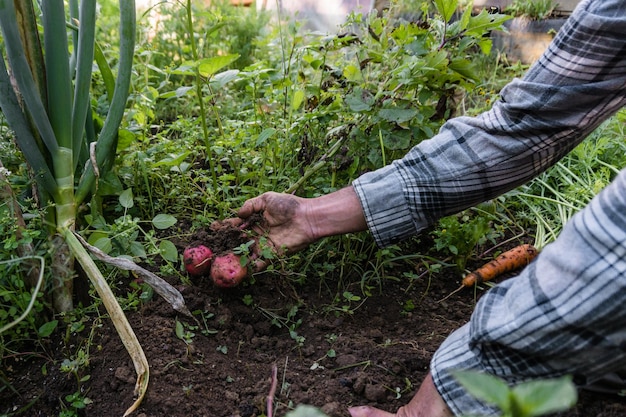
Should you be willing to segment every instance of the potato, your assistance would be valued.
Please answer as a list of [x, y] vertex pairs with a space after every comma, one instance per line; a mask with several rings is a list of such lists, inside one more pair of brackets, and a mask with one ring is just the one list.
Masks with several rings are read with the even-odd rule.
[[210, 271], [213, 257], [213, 251], [209, 248], [203, 245], [186, 248], [183, 253], [183, 261], [186, 271], [193, 276], [201, 276]]
[[232, 252], [227, 252], [227, 253], [216, 256], [213, 261], [210, 274], [215, 284], [219, 287], [227, 288], [236, 286], [247, 276], [248, 272], [247, 267], [241, 264], [241, 258]]

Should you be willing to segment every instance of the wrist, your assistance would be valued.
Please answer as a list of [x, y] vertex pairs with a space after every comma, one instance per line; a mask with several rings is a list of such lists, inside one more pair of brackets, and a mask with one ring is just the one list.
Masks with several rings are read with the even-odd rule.
[[308, 220], [310, 232], [314, 241], [325, 237], [367, 230], [367, 225], [360, 201], [352, 186], [350, 186], [329, 194], [308, 200], [306, 206], [307, 212], [305, 216]]

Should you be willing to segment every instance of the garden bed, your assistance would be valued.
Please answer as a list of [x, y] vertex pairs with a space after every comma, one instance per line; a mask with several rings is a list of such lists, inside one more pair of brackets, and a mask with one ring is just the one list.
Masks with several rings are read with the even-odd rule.
[[[468, 320], [474, 306], [474, 293], [468, 289], [439, 302], [458, 286], [458, 277], [453, 269], [447, 269], [429, 279], [386, 281], [366, 300], [335, 299], [338, 290], [361, 294], [358, 282], [349, 284], [311, 278], [302, 286], [273, 275], [257, 275], [255, 285], [245, 285], [232, 289], [218, 289], [207, 280], [195, 280], [192, 286], [173, 282], [182, 292], [191, 311], [202, 311], [204, 320], [198, 314], [199, 324], [174, 312], [162, 299], [155, 297], [140, 310], [127, 315], [144, 349], [151, 367], [148, 392], [140, 407], [133, 415], [143, 417], [173, 416], [250, 417], [266, 414], [266, 398], [270, 390], [272, 367], [276, 364], [278, 385], [274, 408], [276, 416], [284, 416], [290, 407], [304, 403], [319, 407], [331, 417], [347, 416], [347, 406], [368, 404], [392, 411], [411, 398], [427, 371], [431, 356], [447, 335]], [[85, 395], [93, 401], [78, 415], [91, 416], [121, 416], [132, 403], [135, 375], [132, 363], [108, 319], [91, 316], [82, 333], [71, 335], [73, 349], [89, 346], [89, 365], [80, 376], [91, 376], [83, 385]], [[49, 345], [45, 357], [22, 355], [7, 361], [6, 377], [16, 392], [5, 389], [0, 393], [1, 413], [7, 413], [32, 404], [21, 416], [56, 416], [60, 413], [59, 400], [76, 391], [76, 380], [59, 371], [59, 364], [69, 353], [63, 351], [63, 342]], [[561, 416], [594, 416], [613, 417], [626, 415], [626, 398], [583, 393], [576, 408]], [[401, 276], [403, 266], [398, 264], [397, 276]]]

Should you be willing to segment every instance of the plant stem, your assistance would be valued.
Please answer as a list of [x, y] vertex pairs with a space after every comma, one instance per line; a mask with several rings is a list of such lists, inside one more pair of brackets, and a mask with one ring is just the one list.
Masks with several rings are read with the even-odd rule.
[[301, 186], [314, 174], [318, 171], [325, 166], [329, 159], [339, 150], [342, 143], [343, 143], [347, 136], [343, 136], [338, 139], [328, 151], [328, 152], [321, 156], [319, 160], [313, 166], [309, 167], [301, 177], [292, 185], [284, 192], [288, 193], [294, 193]]
[[[43, 257], [39, 256], [27, 256], [25, 257], [17, 258], [8, 260], [0, 261], [0, 265], [8, 263], [12, 263], [27, 260], [31, 261], [37, 260], [41, 263], [36, 269], [38, 272], [38, 278], [30, 300], [28, 305], [24, 312], [16, 319], [0, 328], [0, 334], [13, 327], [26, 318], [32, 309], [35, 302], [44, 279], [43, 275], [45, 262]], [[32, 262], [28, 262], [29, 266], [34, 264]]]
[[[74, 195], [73, 155], [71, 149], [60, 147], [53, 159], [55, 175], [58, 186], [57, 197], [55, 201], [56, 225], [58, 232], [62, 229], [74, 230], [76, 210]], [[54, 283], [53, 292], [53, 303], [56, 312], [65, 312], [73, 310], [73, 278], [74, 264], [73, 257], [65, 241], [56, 234], [52, 240], [53, 251], [52, 256], [52, 267], [54, 279], [58, 281]]]
[[[199, 107], [200, 113], [201, 124], [206, 151], [206, 159], [208, 163], [211, 174], [213, 185], [215, 192], [218, 188], [218, 182], [213, 160], [211, 141], [209, 140], [209, 136], [202, 91], [202, 79], [199, 70], [198, 65], [194, 66], [195, 78], [195, 83], [196, 95]], [[198, 58], [199, 58], [194, 34], [192, 13], [191, 0], [187, 0], [186, 6], [187, 28], [193, 59], [197, 64]]]

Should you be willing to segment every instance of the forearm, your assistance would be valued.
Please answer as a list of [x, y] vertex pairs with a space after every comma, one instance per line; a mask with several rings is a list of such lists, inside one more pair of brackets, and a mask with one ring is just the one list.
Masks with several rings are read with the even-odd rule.
[[309, 220], [311, 224], [311, 228], [316, 239], [341, 234], [363, 231], [367, 229], [365, 218], [360, 201], [355, 192], [354, 188], [350, 186], [329, 194], [314, 198], [309, 201], [306, 208], [307, 211], [306, 216]]

